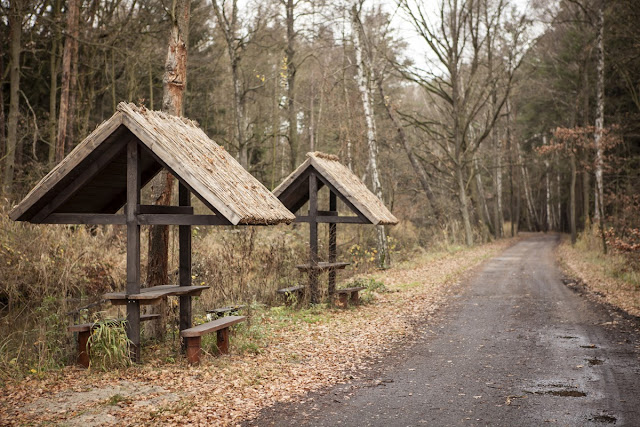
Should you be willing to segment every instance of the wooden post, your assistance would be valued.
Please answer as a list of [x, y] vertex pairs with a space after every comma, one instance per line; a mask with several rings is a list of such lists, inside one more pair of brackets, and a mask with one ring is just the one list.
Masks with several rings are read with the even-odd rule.
[[[140, 227], [137, 222], [137, 216], [140, 197], [140, 183], [139, 152], [137, 140], [133, 140], [128, 143], [127, 150], [127, 203], [125, 209], [127, 228], [127, 279], [126, 294], [138, 294], [140, 290]], [[138, 300], [127, 300], [127, 335], [131, 343], [130, 355], [134, 362], [140, 362], [140, 306]]]
[[[337, 239], [337, 223], [329, 223], [329, 246], [328, 263], [336, 263]], [[335, 269], [330, 269], [328, 275], [328, 291], [330, 304], [333, 302], [333, 296], [335, 291], [336, 275]], [[330, 205], [329, 209], [332, 213], [337, 211], [337, 198], [335, 193], [331, 190], [330, 195]]]
[[221, 354], [228, 354], [229, 352], [229, 328], [227, 327], [217, 331], [217, 345], [218, 349]]
[[191, 337], [185, 338], [186, 344], [186, 351], [188, 362], [191, 364], [198, 364], [200, 359], [201, 351], [201, 336]]
[[[192, 247], [191, 236], [191, 227], [188, 225], [181, 225], [179, 228], [179, 282], [180, 286], [191, 286], [191, 251]], [[184, 295], [179, 297], [180, 305], [180, 323], [179, 327], [181, 331], [192, 327], [192, 307], [190, 295]], [[190, 206], [190, 191], [181, 182], [179, 185], [179, 206]], [[183, 343], [183, 350], [186, 348]]]
[[84, 367], [88, 368], [90, 363], [90, 349], [88, 345], [88, 341], [90, 337], [91, 333], [91, 327], [86, 331], [78, 331], [78, 364]]
[[309, 262], [310, 266], [309, 273], [309, 284], [312, 304], [318, 304], [320, 299], [319, 297], [318, 280], [318, 272], [317, 268], [318, 260], [318, 231], [317, 216], [318, 212], [317, 197], [318, 189], [317, 182], [317, 178], [314, 172], [311, 172], [309, 179], [309, 214], [310, 242]]

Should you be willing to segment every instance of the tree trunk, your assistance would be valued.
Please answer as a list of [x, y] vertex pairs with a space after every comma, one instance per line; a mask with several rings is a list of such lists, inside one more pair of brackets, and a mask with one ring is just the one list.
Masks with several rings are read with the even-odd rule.
[[478, 200], [480, 205], [479, 210], [481, 214], [482, 220], [486, 225], [489, 229], [490, 232], [493, 232], [493, 226], [491, 222], [491, 218], [485, 196], [484, 192], [484, 188], [481, 175], [478, 160], [474, 153], [473, 161], [474, 172], [474, 176], [475, 175], [476, 187], [478, 195]]
[[523, 186], [528, 216], [527, 214], [528, 227], [531, 229], [528, 231], [537, 231], [539, 223], [536, 210], [535, 211], [533, 200], [531, 188], [528, 171], [524, 162], [521, 152], [520, 143], [516, 141], [516, 149], [518, 160], [521, 170]]
[[[163, 90], [162, 111], [175, 116], [181, 116], [183, 111], [183, 101], [187, 75], [187, 48], [190, 13], [190, 0], [174, 0], [172, 5], [171, 18], [172, 25], [168, 42], [168, 47], [163, 80]], [[169, 230], [168, 226], [150, 226], [149, 231], [149, 245], [147, 275], [148, 287], [169, 284], [168, 271], [168, 258]], [[174, 178], [164, 169], [153, 179], [152, 184], [154, 203], [158, 205], [171, 205]], [[160, 340], [164, 339], [166, 319], [166, 299], [159, 307], [151, 305], [152, 311], [161, 314], [160, 321], [152, 322], [150, 334]]]
[[604, 1], [600, 6], [598, 20], [597, 53], [597, 105], [595, 145], [596, 147], [596, 184], [595, 209], [594, 216], [600, 225], [603, 248], [603, 252], [607, 254], [607, 248], [604, 227], [604, 201], [603, 178], [603, 166], [602, 139], [604, 128], [604, 108], [605, 96], [604, 92], [605, 78], [604, 25]]
[[576, 243], [577, 238], [576, 229], [576, 209], [575, 190], [577, 178], [576, 163], [575, 155], [572, 150], [570, 154], [571, 180], [570, 187], [570, 225], [571, 239], [572, 245]]
[[294, 171], [297, 166], [298, 148], [298, 131], [297, 112], [295, 103], [296, 89], [296, 79], [297, 65], [295, 61], [295, 42], [296, 34], [294, 28], [294, 15], [296, 2], [293, 0], [287, 0], [285, 5], [286, 11], [287, 39], [287, 45], [285, 50], [286, 60], [287, 88], [288, 108], [287, 112], [289, 125], [288, 130], [288, 141], [290, 149], [290, 171]]
[[456, 182], [458, 189], [458, 196], [460, 205], [460, 209], [463, 221], [465, 232], [465, 241], [468, 247], [473, 245], [473, 237], [470, 218], [469, 212], [468, 201], [466, 193], [465, 179], [464, 178], [463, 169], [461, 165], [456, 165], [456, 171], [455, 169], [456, 178]]
[[9, 72], [10, 78], [9, 101], [9, 110], [7, 128], [7, 144], [4, 168], [4, 176], [3, 193], [6, 197], [11, 198], [13, 190], [13, 182], [15, 171], [15, 165], [16, 151], [18, 143], [17, 132], [19, 116], [20, 66], [22, 19], [22, 0], [13, 0], [10, 4], [9, 18], [10, 44], [10, 67]]
[[[553, 228], [553, 216], [551, 204], [551, 198], [550, 175], [550, 163], [547, 157], [544, 161], [545, 167], [545, 181], [546, 203], [546, 224], [545, 231], [551, 231]], [[543, 134], [543, 146], [547, 146], [547, 136]]]
[[[361, 38], [364, 34], [364, 30], [359, 17], [357, 2], [354, 2], [351, 10], [352, 16], [353, 40], [356, 59], [356, 64], [357, 72], [356, 76], [359, 90], [361, 96], [367, 129], [367, 140], [369, 159], [368, 166], [371, 174], [372, 188], [374, 194], [381, 200], [383, 199], [382, 194], [382, 188], [379, 177], [377, 156], [378, 152], [375, 117], [374, 118], [373, 103], [371, 93], [371, 83], [376, 80], [372, 64], [364, 60]], [[384, 226], [377, 226], [377, 258], [378, 266], [382, 268], [388, 267], [389, 263], [389, 255], [386, 234]], [[370, 79], [367, 79], [365, 69], [369, 73]]]
[[[49, 168], [53, 167], [55, 160], [56, 147], [57, 125], [57, 85], [59, 60], [58, 59], [58, 51], [61, 41], [60, 33], [56, 26], [54, 26], [55, 34], [53, 38], [50, 54], [50, 81], [49, 104], [49, 139], [48, 160]], [[55, 0], [54, 5], [53, 20], [56, 25], [58, 24], [61, 8], [61, 0]]]
[[77, 52], [77, 43], [79, 31], [79, 22], [80, 0], [70, 0], [68, 6], [66, 26], [67, 25], [62, 64], [62, 69], [61, 92], [59, 105], [58, 128], [56, 143], [56, 151], [55, 160], [58, 164], [65, 156], [68, 143], [69, 116], [70, 112], [70, 101], [72, 85], [72, 81], [78, 77], [73, 73], [74, 68], [73, 64], [74, 56], [74, 52]]

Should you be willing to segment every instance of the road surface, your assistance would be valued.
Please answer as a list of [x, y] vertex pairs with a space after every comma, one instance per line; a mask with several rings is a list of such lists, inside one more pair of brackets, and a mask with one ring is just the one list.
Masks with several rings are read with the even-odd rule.
[[601, 304], [595, 303], [564, 285], [553, 252], [559, 237], [554, 235], [536, 235], [521, 241], [489, 261], [460, 288], [460, 292], [441, 314], [437, 322], [425, 323], [416, 342], [394, 352], [363, 379], [305, 396], [293, 403], [276, 405], [263, 411], [259, 417], [245, 425], [310, 426], [484, 426], [538, 426], [542, 425], [587, 426], [619, 425], [640, 426], [640, 335], [638, 321]]

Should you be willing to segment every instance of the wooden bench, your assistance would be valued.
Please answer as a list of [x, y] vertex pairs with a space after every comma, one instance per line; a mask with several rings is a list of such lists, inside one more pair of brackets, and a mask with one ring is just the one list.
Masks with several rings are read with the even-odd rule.
[[[78, 357], [77, 361], [79, 365], [89, 368], [90, 354], [89, 338], [93, 330], [101, 324], [114, 325], [122, 325], [127, 319], [112, 319], [98, 322], [73, 325], [68, 328], [69, 332], [78, 332]], [[146, 321], [159, 318], [161, 314], [146, 314], [140, 316], [140, 321]]]
[[280, 289], [277, 290], [277, 293], [284, 296], [286, 304], [289, 304], [293, 301], [290, 299], [290, 295], [295, 295], [297, 301], [300, 301], [304, 296], [306, 285], [299, 285]]
[[335, 292], [338, 295], [340, 303], [343, 307], [347, 307], [349, 301], [354, 305], [359, 305], [359, 291], [366, 289], [366, 287], [349, 287], [351, 288], [336, 289]]
[[233, 305], [235, 306], [230, 306], [219, 308], [208, 310], [206, 310], [207, 314], [207, 320], [214, 320], [229, 314], [233, 315], [237, 315], [239, 310], [245, 308], [245, 305]]
[[225, 354], [229, 352], [229, 327], [245, 320], [246, 316], [227, 316], [191, 328], [182, 330], [180, 334], [184, 339], [186, 343], [186, 352], [189, 363], [194, 364], [199, 363], [201, 352], [201, 339], [202, 335], [212, 332], [217, 331], [217, 345], [220, 353]]

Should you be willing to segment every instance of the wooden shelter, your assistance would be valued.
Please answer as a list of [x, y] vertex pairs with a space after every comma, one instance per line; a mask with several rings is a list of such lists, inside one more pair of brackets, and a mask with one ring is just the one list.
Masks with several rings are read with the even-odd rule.
[[[297, 266], [301, 271], [308, 272], [312, 303], [319, 303], [318, 274], [323, 271], [329, 271], [329, 295], [333, 295], [335, 288], [335, 271], [346, 267], [349, 263], [336, 262], [336, 223], [387, 225], [396, 225], [398, 220], [352, 171], [339, 162], [339, 157], [319, 152], [307, 153], [307, 159], [278, 186], [273, 192], [291, 212], [298, 212], [308, 201], [309, 209], [308, 214], [296, 215], [296, 222], [308, 222], [310, 227], [310, 244], [309, 263]], [[318, 262], [318, 223], [329, 223], [329, 245], [328, 262]], [[324, 185], [330, 190], [328, 211], [318, 209], [318, 192]], [[339, 197], [354, 215], [344, 216], [339, 215], [336, 204]]]
[[[259, 182], [243, 168], [229, 153], [215, 143], [192, 121], [120, 102], [115, 114], [99, 126], [31, 190], [29, 194], [8, 214], [12, 220], [36, 223], [61, 224], [121, 224], [127, 226], [127, 283], [125, 292], [111, 293], [104, 296], [116, 304], [127, 304], [127, 334], [133, 345], [133, 359], [140, 361], [140, 305], [154, 303], [168, 295], [180, 296], [180, 330], [191, 328], [191, 296], [198, 294], [207, 287], [191, 286], [191, 225], [264, 225], [292, 222], [295, 217]], [[166, 285], [149, 288], [142, 288], [140, 278], [140, 225], [179, 225], [179, 286]], [[140, 190], [163, 168], [167, 169], [179, 182], [179, 206], [140, 205]], [[191, 202], [192, 193], [212, 212], [207, 215], [195, 215]]]

